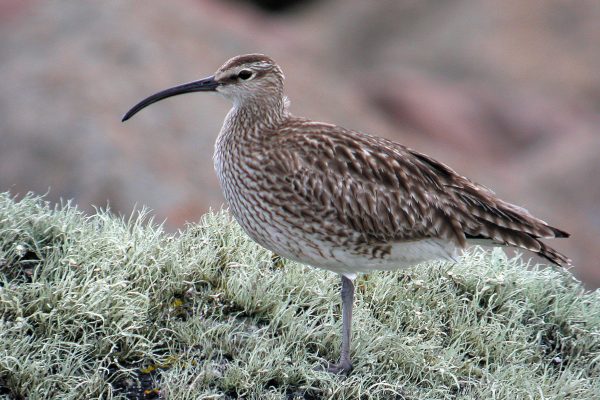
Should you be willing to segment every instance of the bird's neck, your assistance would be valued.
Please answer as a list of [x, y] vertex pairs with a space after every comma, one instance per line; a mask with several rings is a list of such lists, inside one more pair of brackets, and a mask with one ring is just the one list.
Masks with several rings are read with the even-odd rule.
[[215, 144], [214, 164], [227, 200], [235, 201], [231, 194], [232, 189], [230, 185], [232, 181], [231, 172], [234, 168], [239, 168], [243, 160], [249, 159], [244, 155], [264, 145], [268, 140], [279, 128], [289, 116], [287, 109], [287, 101], [283, 96], [272, 101], [240, 102], [234, 102], [234, 106], [227, 115]]
[[278, 128], [289, 115], [287, 108], [287, 101], [283, 96], [265, 99], [242, 101], [235, 101], [233, 107], [230, 111], [225, 121], [224, 127], [233, 132], [245, 135], [259, 135], [263, 132]]

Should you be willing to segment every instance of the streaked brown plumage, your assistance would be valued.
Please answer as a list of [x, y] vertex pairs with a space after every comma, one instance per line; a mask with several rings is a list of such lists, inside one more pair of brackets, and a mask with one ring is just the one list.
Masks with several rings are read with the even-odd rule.
[[459, 175], [445, 165], [425, 155], [388, 140], [335, 126], [292, 116], [288, 111], [283, 91], [283, 72], [270, 57], [254, 54], [235, 57], [227, 62], [211, 77], [160, 92], [140, 102], [125, 115], [124, 121], [149, 104], [177, 94], [198, 91], [218, 91], [233, 101], [234, 106], [227, 116], [216, 144], [215, 167], [226, 199], [235, 218], [253, 240], [274, 252], [306, 264], [331, 270], [342, 275], [342, 290], [344, 326], [340, 362], [330, 367], [331, 371], [349, 371], [351, 367], [349, 352], [353, 280], [357, 273], [379, 269], [390, 270], [437, 258], [453, 260], [457, 250], [479, 241], [531, 250], [555, 264], [569, 265], [568, 259], [542, 242], [542, 238], [569, 237], [566, 232], [550, 226], [522, 208], [500, 200], [489, 190]]

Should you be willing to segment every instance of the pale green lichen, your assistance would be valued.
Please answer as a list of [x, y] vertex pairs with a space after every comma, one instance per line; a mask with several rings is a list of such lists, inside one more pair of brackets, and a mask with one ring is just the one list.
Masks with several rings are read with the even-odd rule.
[[353, 326], [353, 372], [346, 378], [314, 370], [325, 360], [336, 360], [340, 339], [340, 306], [338, 277], [331, 273], [280, 260], [248, 239], [226, 212], [209, 213], [177, 234], [168, 234], [150, 220], [148, 211], [135, 212], [128, 218], [119, 218], [103, 210], [89, 217], [68, 204], [53, 208], [41, 198], [29, 194], [17, 202], [8, 193], [0, 194], [0, 398], [56, 399], [147, 398], [157, 394], [168, 399], [227, 399], [232, 398], [281, 399], [600, 399], [600, 292], [586, 293], [568, 272], [559, 269], [528, 265], [519, 258], [507, 259], [502, 251], [471, 250], [457, 264], [431, 263], [392, 273], [378, 272], [358, 279]]

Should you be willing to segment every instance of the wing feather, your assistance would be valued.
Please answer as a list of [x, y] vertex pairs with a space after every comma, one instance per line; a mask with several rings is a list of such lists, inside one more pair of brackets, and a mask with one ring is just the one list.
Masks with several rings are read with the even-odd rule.
[[373, 242], [408, 241], [430, 238], [443, 238], [454, 242], [457, 246], [465, 247], [468, 238], [485, 238], [498, 243], [526, 248], [536, 252], [545, 251], [552, 256], [552, 261], [567, 259], [536, 240], [540, 238], [563, 237], [569, 234], [550, 226], [530, 214], [524, 209], [498, 199], [492, 191], [461, 176], [445, 165], [427, 156], [385, 139], [366, 135], [326, 124], [306, 123], [300, 119], [290, 121], [286, 127], [272, 136], [274, 142], [265, 167], [284, 175], [289, 187], [303, 203], [302, 207], [311, 207], [337, 219], [343, 225]]

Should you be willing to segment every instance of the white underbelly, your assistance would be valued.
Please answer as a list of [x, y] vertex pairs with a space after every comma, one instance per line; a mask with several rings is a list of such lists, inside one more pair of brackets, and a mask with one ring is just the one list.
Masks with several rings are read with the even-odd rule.
[[405, 268], [428, 261], [441, 259], [456, 262], [458, 249], [452, 242], [440, 239], [426, 239], [417, 241], [392, 243], [391, 253], [382, 257], [373, 257], [369, 254], [362, 254], [343, 247], [327, 247], [327, 243], [320, 247], [311, 242], [312, 247], [306, 246], [302, 254], [299, 258], [295, 253], [279, 252], [283, 256], [311, 266], [329, 270], [346, 276], [352, 280], [360, 273], [368, 273], [379, 270], [393, 270]]

